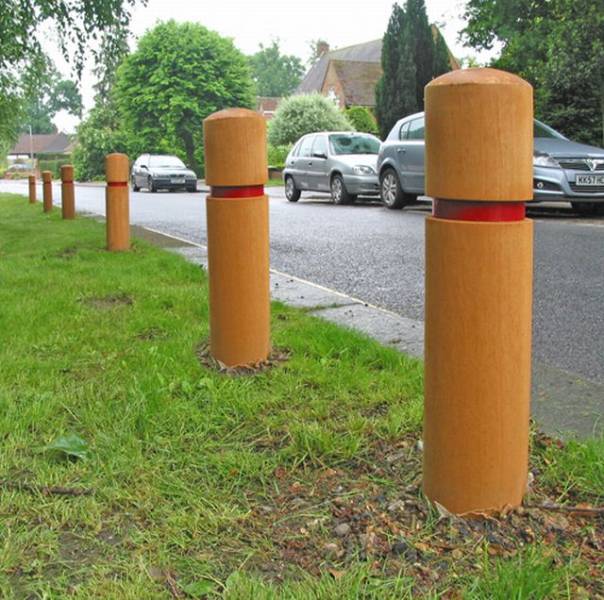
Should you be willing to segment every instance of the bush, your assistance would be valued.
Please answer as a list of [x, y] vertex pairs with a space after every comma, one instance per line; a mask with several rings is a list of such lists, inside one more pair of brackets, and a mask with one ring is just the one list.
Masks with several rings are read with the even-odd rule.
[[53, 179], [60, 179], [60, 167], [67, 164], [71, 164], [71, 159], [67, 157], [62, 158], [48, 159], [40, 159], [38, 162], [38, 167], [40, 172], [47, 171], [51, 171]]
[[368, 108], [360, 106], [355, 106], [345, 110], [345, 115], [356, 130], [362, 132], [378, 135], [379, 131], [376, 119], [373, 114]]
[[269, 167], [273, 167], [279, 169], [283, 169], [285, 165], [285, 161], [290, 150], [292, 146], [291, 144], [286, 145], [274, 146], [269, 143], [268, 150], [268, 163]]
[[333, 102], [318, 94], [292, 96], [285, 99], [279, 104], [273, 119], [269, 123], [269, 141], [273, 146], [277, 146], [295, 143], [302, 135], [318, 131], [350, 131], [354, 129], [344, 114], [335, 106]]

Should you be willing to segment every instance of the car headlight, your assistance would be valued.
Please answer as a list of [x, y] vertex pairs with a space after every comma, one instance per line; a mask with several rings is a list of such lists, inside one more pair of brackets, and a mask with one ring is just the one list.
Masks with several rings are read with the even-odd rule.
[[535, 152], [533, 158], [533, 164], [534, 166], [554, 168], [561, 168], [558, 162], [547, 153]]
[[352, 167], [352, 169], [355, 174], [364, 175], [368, 175], [375, 174], [375, 170], [371, 167], [366, 165], [357, 165]]

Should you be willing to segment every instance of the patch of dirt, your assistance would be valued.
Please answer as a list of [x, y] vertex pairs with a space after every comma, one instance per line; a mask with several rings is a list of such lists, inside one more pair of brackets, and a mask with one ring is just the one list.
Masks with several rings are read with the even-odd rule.
[[78, 250], [76, 247], [67, 247], [56, 254], [56, 256], [59, 258], [67, 259], [68, 260], [72, 258], [77, 254]]
[[122, 306], [131, 306], [134, 302], [132, 297], [125, 293], [122, 292], [114, 294], [110, 294], [102, 297], [91, 297], [84, 300], [85, 304], [97, 310], [103, 310], [115, 308]]
[[145, 330], [136, 335], [137, 339], [148, 341], [146, 340], [163, 339], [169, 336], [167, 332], [162, 329], [158, 327], [152, 327]]
[[288, 360], [291, 355], [289, 350], [281, 348], [273, 348], [267, 360], [250, 365], [234, 367], [228, 367], [211, 355], [208, 341], [201, 343], [196, 350], [196, 354], [202, 366], [229, 376], [253, 376], [267, 371]]
[[[470, 518], [458, 517], [430, 505], [421, 492], [421, 447], [417, 438], [409, 437], [393, 446], [382, 442], [371, 448], [362, 461], [351, 462], [337, 469], [326, 468], [313, 470], [279, 468], [275, 471], [269, 496], [248, 497], [253, 513], [241, 523], [251, 546], [267, 548], [266, 540], [272, 540], [272, 550], [251, 560], [248, 567], [278, 581], [284, 580], [293, 565], [315, 575], [329, 571], [335, 577], [341, 576], [354, 562], [367, 561], [377, 572], [394, 576], [402, 570], [414, 579], [414, 594], [423, 595], [437, 587], [451, 589], [449, 598], [457, 597], [451, 588], [458, 578], [482, 573], [485, 547], [490, 557], [510, 558], [537, 542], [546, 545], [551, 558], [551, 568], [564, 565], [579, 554], [587, 572], [571, 584], [588, 591], [589, 597], [601, 597], [604, 593], [600, 567], [604, 545], [604, 514], [585, 505], [566, 510], [554, 504], [558, 491], [540, 486], [538, 474], [526, 498], [524, 506], [495, 515]], [[545, 436], [539, 436], [536, 443], [549, 443]]]

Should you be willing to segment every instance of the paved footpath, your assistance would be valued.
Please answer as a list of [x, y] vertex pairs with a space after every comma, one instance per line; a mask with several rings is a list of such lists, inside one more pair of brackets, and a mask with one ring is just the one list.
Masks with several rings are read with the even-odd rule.
[[[401, 211], [388, 211], [370, 202], [348, 207], [335, 207], [319, 197], [304, 198], [296, 205], [286, 203], [280, 189], [269, 189], [271, 200], [271, 252], [273, 297], [294, 306], [303, 307], [318, 316], [363, 332], [384, 344], [419, 358], [423, 356], [423, 223], [428, 208], [419, 206]], [[601, 313], [604, 296], [604, 220], [575, 219], [568, 209], [550, 211], [532, 210], [536, 222], [532, 414], [542, 429], [550, 433], [585, 437], [604, 431], [604, 320]], [[131, 216], [135, 234], [178, 252], [198, 264], [206, 265], [206, 233], [202, 198], [200, 194], [143, 193], [132, 193]], [[101, 187], [77, 185], [77, 205], [81, 211], [99, 214], [104, 213], [104, 191]], [[26, 193], [26, 184], [0, 182], [0, 191]], [[55, 184], [55, 203], [60, 196], [59, 187]]]

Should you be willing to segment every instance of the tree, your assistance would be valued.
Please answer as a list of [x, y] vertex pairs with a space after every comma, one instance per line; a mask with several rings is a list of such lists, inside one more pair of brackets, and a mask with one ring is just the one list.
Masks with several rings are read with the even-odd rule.
[[202, 120], [213, 112], [230, 107], [252, 107], [254, 103], [254, 88], [247, 59], [230, 41], [198, 24], [169, 21], [157, 25], [140, 39], [137, 50], [128, 56], [118, 69], [114, 92], [122, 127], [128, 136], [130, 154], [135, 155], [142, 152], [168, 153], [180, 155], [195, 171], [202, 172], [203, 162], [203, 145]]
[[424, 88], [433, 78], [450, 70], [448, 50], [440, 32], [429, 24], [424, 0], [406, 0], [404, 9], [395, 3], [383, 40], [382, 53], [382, 64], [383, 74], [376, 87], [376, 114], [382, 137], [386, 137], [397, 119], [424, 109]]
[[272, 120], [269, 124], [269, 142], [275, 146], [291, 144], [297, 141], [301, 136], [312, 132], [329, 130], [342, 131], [349, 131], [354, 129], [343, 113], [328, 99], [316, 93], [314, 94], [292, 96], [283, 100], [279, 105]]
[[312, 40], [309, 44], [310, 48], [310, 56], [308, 61], [308, 65], [311, 66], [315, 63], [325, 54], [330, 51], [330, 46], [328, 42], [320, 38]]
[[379, 131], [375, 117], [368, 108], [361, 106], [354, 106], [345, 110], [345, 114], [348, 119], [356, 131], [357, 131], [378, 135]]
[[535, 112], [537, 117], [547, 122], [570, 137], [590, 143], [604, 145], [604, 13], [600, 4], [589, 0], [551, 0], [547, 2], [527, 2], [523, 0], [469, 0], [466, 6], [467, 27], [462, 32], [467, 45], [480, 49], [490, 49], [496, 45], [501, 45], [501, 54], [492, 64], [496, 67], [516, 73], [533, 84], [535, 92]]
[[296, 88], [304, 74], [304, 68], [300, 59], [293, 55], [285, 55], [281, 53], [278, 40], [273, 40], [269, 46], [260, 45], [260, 50], [249, 58], [253, 78], [255, 82], [258, 95], [272, 97], [281, 97], [291, 94]]
[[381, 61], [383, 73], [376, 87], [376, 115], [382, 139], [386, 137], [397, 120], [418, 110], [416, 91], [416, 67], [413, 57], [413, 48], [410, 42], [404, 11], [398, 4], [394, 4], [386, 32], [383, 39]]

